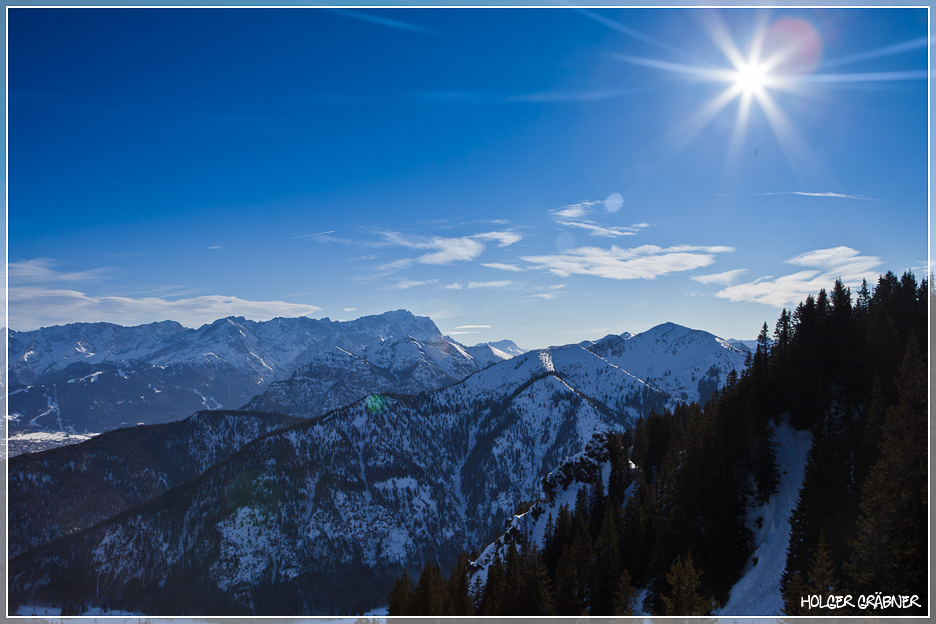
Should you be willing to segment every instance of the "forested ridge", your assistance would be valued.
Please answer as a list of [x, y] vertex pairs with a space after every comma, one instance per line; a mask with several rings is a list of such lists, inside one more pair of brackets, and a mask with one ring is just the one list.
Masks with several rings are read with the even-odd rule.
[[[647, 415], [626, 433], [605, 437], [612, 470], [606, 492], [601, 479], [580, 491], [573, 508], [561, 507], [556, 518], [550, 517], [542, 545], [517, 534], [487, 568], [486, 583], [471, 572], [478, 553], [462, 554], [448, 578], [430, 561], [416, 580], [403, 573], [388, 598], [390, 615], [629, 615], [636, 611], [664, 615], [705, 615], [724, 603], [753, 550], [751, 529], [745, 525], [745, 511], [770, 499], [780, 479], [776, 456], [775, 424], [786, 418], [794, 428], [811, 432], [813, 441], [797, 506], [790, 520], [791, 536], [781, 589], [787, 615], [923, 615], [927, 613], [928, 430], [927, 361], [928, 285], [908, 272], [899, 277], [888, 271], [871, 290], [865, 281], [855, 294], [838, 279], [831, 291], [808, 296], [794, 311], [783, 310], [772, 334], [765, 323], [746, 369], [733, 375], [703, 407], [693, 404]], [[851, 597], [850, 606], [834, 610], [802, 608], [801, 597], [832, 594]], [[858, 601], [859, 596], [918, 596], [898, 607], [881, 600]], [[640, 589], [644, 602], [635, 604]]]

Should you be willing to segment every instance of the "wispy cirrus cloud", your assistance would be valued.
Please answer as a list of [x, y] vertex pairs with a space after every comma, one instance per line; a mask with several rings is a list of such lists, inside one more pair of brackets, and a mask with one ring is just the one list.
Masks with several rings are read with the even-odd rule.
[[15, 262], [8, 264], [8, 276], [11, 284], [23, 284], [52, 283], [56, 282], [67, 283], [101, 279], [105, 277], [110, 271], [109, 269], [99, 268], [82, 271], [61, 271], [57, 269], [63, 263], [47, 258], [37, 258]]
[[599, 208], [604, 208], [607, 213], [617, 212], [623, 204], [623, 198], [618, 194], [614, 194], [604, 201], [588, 200], [549, 211], [554, 221], [559, 225], [586, 230], [593, 236], [612, 238], [634, 235], [650, 225], [645, 223], [640, 223], [629, 226], [615, 226], [603, 225], [588, 217], [599, 212]]
[[514, 283], [509, 280], [502, 280], [500, 281], [474, 282], [469, 282], [466, 288], [469, 289], [492, 288], [502, 288], [510, 286]]
[[574, 204], [568, 205], [561, 208], [549, 211], [555, 219], [581, 219], [592, 212], [593, 207], [601, 203], [601, 202], [593, 200], [589, 200]]
[[507, 231], [495, 231], [460, 237], [421, 237], [409, 236], [390, 231], [385, 231], [380, 233], [383, 239], [388, 243], [412, 249], [425, 250], [430, 252], [409, 261], [423, 264], [442, 265], [474, 260], [482, 254], [486, 248], [485, 242], [496, 242], [498, 247], [506, 247], [515, 243], [522, 239], [520, 235]]
[[93, 296], [76, 290], [64, 289], [47, 289], [36, 286], [10, 287], [10, 324], [14, 329], [29, 330], [41, 327], [78, 322], [110, 322], [125, 325], [142, 324], [173, 319], [185, 326], [195, 328], [228, 316], [241, 316], [258, 321], [269, 320], [277, 316], [290, 317], [307, 315], [319, 310], [317, 306], [276, 301], [250, 301], [233, 296], [215, 295], [172, 300], [156, 297]]
[[566, 221], [556, 221], [561, 225], [587, 230], [593, 236], [609, 237], [610, 238], [634, 235], [648, 225], [646, 224], [636, 224], [633, 226], [602, 226], [586, 221], [574, 221], [568, 220]]
[[453, 290], [461, 290], [465, 289], [469, 290], [487, 288], [502, 288], [513, 285], [513, 282], [509, 280], [502, 280], [500, 281], [494, 281], [480, 282], [472, 281], [465, 285], [459, 282], [443, 285], [441, 288]]
[[334, 229], [327, 231], [319, 232], [317, 233], [300, 235], [291, 237], [293, 239], [305, 238], [314, 237], [320, 237], [335, 233]]
[[836, 279], [841, 279], [846, 286], [858, 286], [863, 279], [873, 280], [876, 276], [876, 269], [881, 263], [881, 258], [873, 256], [863, 256], [857, 250], [844, 246], [810, 251], [784, 261], [795, 266], [811, 268], [781, 277], [765, 276], [751, 282], [730, 286], [718, 292], [715, 296], [735, 301], [755, 302], [776, 307], [793, 307], [805, 299], [807, 295], [816, 293], [821, 289], [831, 287]]
[[733, 247], [719, 246], [691, 246], [687, 245], [664, 248], [653, 245], [647, 245], [625, 250], [614, 245], [609, 249], [590, 247], [575, 248], [557, 254], [521, 257], [521, 259], [561, 277], [578, 274], [621, 280], [634, 279], [653, 279], [659, 276], [708, 266], [715, 262], [715, 254], [735, 251]]
[[713, 274], [693, 276], [690, 279], [703, 284], [713, 284], [730, 285], [734, 283], [739, 276], [747, 272], [747, 269], [737, 269]]
[[409, 22], [371, 13], [356, 10], [335, 8], [329, 8], [324, 10], [346, 17], [394, 29], [420, 33], [436, 35], [441, 34], [436, 30]]
[[846, 199], [869, 201], [881, 201], [876, 199], [858, 195], [837, 193], [833, 192], [817, 192], [795, 191], [783, 191], [779, 192], [766, 192], [753, 194], [757, 196], [794, 195], [812, 197], [822, 197]]
[[437, 282], [437, 280], [399, 280], [392, 288], [399, 290], [403, 290], [419, 286], [427, 285], [432, 284]]
[[503, 263], [482, 263], [481, 267], [482, 266], [496, 269], [509, 271], [514, 272], [519, 272], [524, 270], [524, 268], [515, 265]]

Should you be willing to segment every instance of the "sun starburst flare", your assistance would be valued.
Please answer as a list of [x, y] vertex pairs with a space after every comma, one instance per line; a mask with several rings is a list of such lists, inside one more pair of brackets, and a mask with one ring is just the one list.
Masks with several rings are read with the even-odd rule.
[[804, 183], [808, 172], [821, 170], [822, 166], [779, 103], [776, 95], [781, 92], [806, 96], [811, 85], [822, 84], [862, 83], [928, 79], [927, 70], [893, 72], [823, 73], [822, 69], [919, 49], [923, 45], [919, 39], [821, 63], [823, 44], [819, 31], [807, 19], [783, 17], [769, 23], [767, 12], [758, 15], [746, 54], [737, 45], [735, 35], [717, 13], [708, 13], [705, 22], [705, 32], [724, 58], [726, 66], [722, 68], [616, 54], [619, 61], [683, 75], [692, 80], [724, 84], [725, 88], [698, 106], [695, 112], [673, 125], [665, 138], [671, 156], [675, 156], [732, 103], [737, 105], [725, 166], [726, 174], [736, 171], [754, 111], [758, 112], [769, 128], [792, 171]]

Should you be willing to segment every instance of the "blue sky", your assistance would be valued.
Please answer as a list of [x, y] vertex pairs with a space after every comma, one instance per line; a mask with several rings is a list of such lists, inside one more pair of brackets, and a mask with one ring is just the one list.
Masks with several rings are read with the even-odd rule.
[[401, 308], [433, 318], [441, 330], [467, 344], [509, 338], [526, 348], [577, 342], [672, 321], [727, 337], [753, 338], [765, 320], [772, 329], [781, 310], [841, 278], [853, 287], [886, 271], [928, 273], [927, 11], [923, 9], [303, 9], [10, 9], [8, 13], [8, 230], [10, 327], [20, 330], [78, 321], [106, 321], [129, 325], [169, 319], [194, 327], [231, 314], [260, 320], [305, 314], [344, 320]]

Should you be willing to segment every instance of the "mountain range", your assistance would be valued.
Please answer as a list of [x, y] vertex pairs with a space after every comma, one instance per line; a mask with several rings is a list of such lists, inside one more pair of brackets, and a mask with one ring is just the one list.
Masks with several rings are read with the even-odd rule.
[[[742, 368], [746, 354], [710, 334], [666, 323], [639, 335], [610, 336], [593, 343], [535, 350], [504, 360], [511, 345], [465, 347], [440, 336], [432, 321], [399, 312], [366, 319], [377, 335], [332, 335], [330, 348], [318, 351], [304, 364], [286, 364], [243, 356], [239, 362], [264, 362], [292, 372], [249, 400], [253, 412], [223, 412], [214, 416], [236, 430], [239, 417], [263, 420], [250, 434], [211, 453], [217, 461], [193, 477], [172, 472], [172, 463], [194, 465], [192, 460], [146, 459], [149, 471], [94, 480], [79, 476], [82, 459], [92, 448], [116, 458], [121, 453], [116, 436], [11, 459], [11, 498], [30, 502], [10, 509], [50, 506], [49, 518], [10, 517], [20, 553], [10, 561], [11, 602], [108, 605], [153, 614], [347, 613], [379, 605], [401, 570], [417, 571], [427, 558], [450, 564], [463, 548], [489, 543], [521, 502], [538, 498], [543, 478], [566, 458], [580, 452], [595, 434], [627, 430], [645, 414], [711, 393], [731, 371]], [[136, 481], [160, 484], [144, 502], [125, 494], [104, 519], [80, 508], [95, 506], [96, 490], [145, 491]], [[203, 441], [145, 443], [152, 453], [209, 454], [211, 428], [187, 425]], [[88, 482], [87, 501], [58, 502], [61, 483]], [[284, 416], [261, 416], [259, 409], [273, 409], [305, 420], [287, 422]], [[213, 333], [241, 334], [227, 318]], [[28, 372], [55, 368], [37, 365], [17, 373], [21, 382]], [[125, 344], [123, 351], [141, 359], [141, 349]], [[84, 519], [71, 525], [58, 519], [64, 514]], [[192, 355], [194, 334], [185, 332]]]
[[[9, 402], [10, 454], [39, 449], [28, 444], [27, 434], [41, 431], [92, 434], [127, 426], [178, 421], [201, 409], [238, 409], [265, 392], [275, 382], [288, 383], [294, 373], [301, 373], [292, 383], [301, 384], [315, 378], [318, 388], [304, 388], [306, 399], [301, 415], [319, 415], [372, 392], [390, 389], [416, 393], [454, 383], [467, 375], [521, 351], [508, 340], [500, 348], [486, 344], [468, 348], [442, 335], [432, 320], [402, 310], [345, 322], [303, 317], [257, 322], [231, 316], [193, 330], [169, 321], [128, 328], [106, 323], [80, 323], [25, 332], [8, 331], [10, 379]], [[274, 391], [270, 398], [258, 398], [256, 402], [270, 406], [283, 393]], [[355, 369], [356, 382], [345, 375]]]

